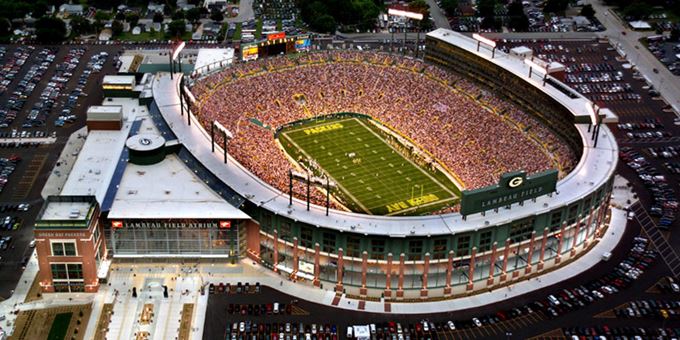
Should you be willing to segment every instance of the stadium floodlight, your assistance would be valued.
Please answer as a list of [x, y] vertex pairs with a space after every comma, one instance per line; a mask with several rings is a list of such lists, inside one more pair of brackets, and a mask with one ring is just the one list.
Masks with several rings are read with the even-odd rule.
[[233, 134], [226, 128], [220, 123], [218, 121], [214, 121], [215, 127], [219, 130], [224, 133], [226, 138], [229, 139], [233, 139]]
[[292, 173], [293, 178], [307, 181], [309, 179], [309, 175], [308, 173], [304, 173], [297, 171], [294, 170], [290, 173]]
[[[186, 44], [184, 41], [180, 40], [177, 43], [172, 46], [171, 53], [170, 52], [169, 57], [170, 75], [172, 80], [173, 78], [174, 69], [175, 65], [175, 61], [179, 56], [181, 52], [184, 48]], [[180, 73], [181, 71], [181, 61], [179, 61]]]
[[535, 70], [543, 73], [544, 74], [543, 79], [543, 85], [545, 85], [545, 80], [548, 74], [548, 69], [547, 69], [543, 66], [538, 64], [532, 60], [530, 59], [524, 59], [524, 63], [529, 66], [529, 78], [531, 78], [532, 74], [532, 72], [535, 68]]
[[[390, 15], [402, 17], [415, 20], [422, 21], [424, 17], [422, 13], [403, 10], [395, 8], [388, 8], [388, 14]], [[417, 59], [418, 53], [418, 46], [420, 38], [420, 30], [417, 30], [417, 36], [415, 48], [415, 56]], [[407, 30], [404, 28], [404, 39], [402, 47], [404, 56], [406, 52]], [[391, 51], [394, 40], [394, 32], [392, 32], [392, 39], [390, 45], [390, 53]]]
[[482, 36], [476, 33], [471, 36], [477, 41], [477, 52], [479, 52], [481, 44], [483, 43], [491, 47], [492, 49], [492, 56], [490, 57], [495, 58], [496, 42], [492, 40]]
[[422, 13], [408, 11], [404, 10], [400, 10], [395, 8], [389, 8], [388, 10], [388, 14], [390, 15], [404, 17], [411, 19], [418, 20], [423, 20], [424, 17]]
[[496, 42], [492, 40], [482, 36], [479, 34], [475, 33], [472, 35], [473, 39], [474, 39], [487, 45], [493, 48], [497, 47], [496, 46]]
[[[592, 125], [596, 125], [599, 121], [597, 116], [598, 114], [595, 110], [595, 106], [597, 106], [597, 105], [590, 101], [586, 101], [585, 106], [586, 111], [591, 118]], [[600, 108], [598, 106], [597, 110], [599, 113]]]
[[197, 101], [192, 93], [186, 85], [183, 85], [183, 92], [189, 101], [191, 105], [196, 105], [197, 103]]
[[220, 123], [217, 121], [213, 121], [211, 127], [211, 142], [212, 152], [216, 151], [215, 150], [215, 129], [222, 133], [223, 139], [223, 152], [224, 164], [227, 164], [227, 158], [228, 160], [227, 151], [227, 142], [233, 138], [233, 134]]
[[174, 44], [172, 51], [171, 58], [173, 61], [177, 59], [179, 55], [186, 45], [185, 41], [179, 40], [175, 46]]

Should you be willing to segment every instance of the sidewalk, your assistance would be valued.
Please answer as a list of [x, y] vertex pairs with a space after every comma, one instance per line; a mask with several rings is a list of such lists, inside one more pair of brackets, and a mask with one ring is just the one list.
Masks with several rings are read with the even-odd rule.
[[8, 335], [13, 333], [14, 326], [14, 321], [16, 320], [16, 316], [13, 312], [18, 309], [24, 309], [22, 306], [39, 269], [35, 251], [34, 251], [11, 297], [4, 301], [0, 302], [0, 315], [4, 315], [6, 319], [0, 323], [0, 327], [7, 332]]

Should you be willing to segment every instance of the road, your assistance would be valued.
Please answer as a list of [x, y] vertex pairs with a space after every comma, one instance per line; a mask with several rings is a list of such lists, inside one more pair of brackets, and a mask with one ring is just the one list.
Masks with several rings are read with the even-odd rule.
[[442, 28], [451, 29], [449, 21], [443, 10], [438, 6], [435, 0], [427, 0], [427, 4], [429, 5], [430, 9], [430, 14], [434, 20], [436, 28]]

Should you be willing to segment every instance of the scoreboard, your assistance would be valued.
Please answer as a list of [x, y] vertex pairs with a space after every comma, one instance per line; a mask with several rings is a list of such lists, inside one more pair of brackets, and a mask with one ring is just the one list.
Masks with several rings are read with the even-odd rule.
[[247, 45], [243, 46], [242, 51], [242, 60], [245, 61], [249, 61], [258, 59], [259, 54], [258, 53], [258, 45], [256, 44], [250, 44], [252, 45]]
[[266, 39], [258, 42], [242, 46], [242, 61], [249, 61], [264, 57], [300, 52], [306, 52], [311, 50], [311, 39], [309, 35], [287, 37], [285, 32], [266, 33]]

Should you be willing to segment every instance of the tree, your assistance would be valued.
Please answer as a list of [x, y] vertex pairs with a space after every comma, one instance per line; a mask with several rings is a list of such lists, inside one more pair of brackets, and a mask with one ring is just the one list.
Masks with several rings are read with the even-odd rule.
[[185, 19], [185, 12], [181, 10], [178, 10], [172, 14], [172, 20], [178, 20]]
[[48, 10], [48, 6], [46, 2], [42, 1], [38, 1], [33, 4], [32, 10], [31, 8], [32, 17], [37, 18], [38, 18], [46, 14]]
[[93, 28], [91, 23], [85, 18], [81, 16], [72, 16], [69, 23], [71, 28], [72, 33], [77, 36], [84, 34], [91, 33]]
[[547, 0], [546, 4], [543, 10], [544, 13], [563, 13], [566, 9], [568, 5], [569, 0]]
[[478, 14], [482, 19], [481, 28], [493, 28], [495, 25], [495, 7], [496, 3], [495, 0], [480, 0], [478, 3]]
[[18, 18], [23, 18], [26, 14], [32, 10], [32, 6], [26, 1], [22, 1], [4, 0], [0, 2], [0, 14], [10, 20]]
[[59, 43], [63, 41], [66, 37], [67, 30], [64, 21], [60, 19], [55, 17], [44, 16], [36, 21], [35, 26], [35, 30], [38, 41], [42, 43]]
[[181, 37], [186, 31], [186, 24], [185, 20], [181, 19], [177, 20], [174, 20], [168, 24], [168, 28], [167, 33], [172, 37]]
[[217, 9], [213, 9], [210, 15], [211, 20], [212, 20], [216, 22], [221, 22], [224, 20], [224, 16], [221, 11]]
[[624, 8], [622, 12], [625, 17], [630, 17], [636, 19], [644, 19], [651, 15], [653, 9], [649, 4], [642, 2], [634, 2]]
[[99, 11], [98, 9], [95, 14], [95, 20], [104, 21], [110, 20], [111, 16], [111, 13], [103, 11]]
[[185, 16], [188, 21], [192, 23], [195, 23], [199, 21], [201, 17], [201, 13], [200, 8], [194, 7], [185, 12]]
[[670, 33], [670, 37], [669, 40], [675, 42], [680, 41], [680, 29], [677, 25], [675, 26], [674, 26]]
[[124, 26], [122, 22], [118, 20], [114, 20], [112, 23], [111, 27], [112, 31], [112, 35], [115, 37], [116, 36], [120, 36], [122, 33], [124, 29]]
[[156, 23], [162, 23], [164, 19], [164, 15], [160, 12], [155, 12], [153, 16], [153, 22]]
[[[301, 12], [301, 18], [314, 30], [322, 32], [329, 32], [331, 28], [339, 26], [344, 29], [351, 30], [357, 29], [361, 30], [374, 29], [380, 9], [374, 0], [298, 0], [297, 2]], [[329, 17], [334, 19], [328, 21]]]
[[415, 12], [421, 13], [424, 19], [419, 21], [419, 26], [422, 30], [426, 30], [431, 27], [430, 14], [430, 9], [428, 5], [425, 0], [412, 0], [409, 4], [409, 9]]
[[516, 0], [509, 4], [508, 9], [509, 22], [508, 23], [508, 27], [516, 31], [527, 31], [529, 27], [529, 22], [528, 18], [524, 12], [524, 9], [522, 3]]
[[140, 18], [138, 14], [136, 13], [131, 13], [127, 15], [126, 16], [126, 20], [130, 25], [132, 27], [136, 26], [138, 23]]
[[325, 14], [316, 18], [311, 24], [316, 30], [322, 33], [327, 33], [331, 34], [335, 33], [337, 28], [337, 24], [335, 20], [330, 14]]
[[12, 28], [11, 23], [7, 18], [1, 17], [0, 18], [0, 37], [8, 36], [10, 33]]
[[580, 12], [580, 15], [589, 18], [593, 18], [595, 15], [595, 11], [592, 6], [591, 4], [588, 4], [583, 6]]
[[458, 7], [458, 0], [442, 0], [441, 3], [441, 7], [449, 16], [453, 16], [456, 12]]

